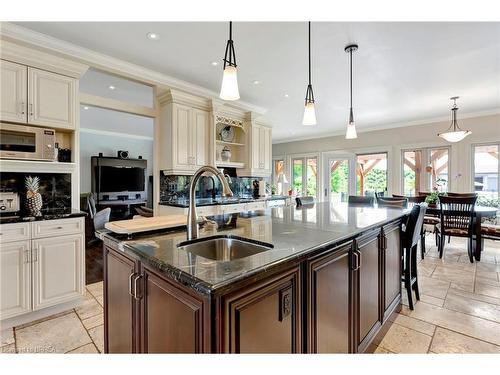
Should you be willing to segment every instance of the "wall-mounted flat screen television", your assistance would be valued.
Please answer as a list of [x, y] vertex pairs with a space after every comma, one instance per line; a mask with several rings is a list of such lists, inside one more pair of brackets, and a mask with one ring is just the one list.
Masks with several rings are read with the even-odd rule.
[[139, 192], [145, 190], [145, 168], [136, 167], [114, 166], [101, 166], [99, 175], [100, 179], [99, 184], [99, 189], [101, 193], [122, 192]]

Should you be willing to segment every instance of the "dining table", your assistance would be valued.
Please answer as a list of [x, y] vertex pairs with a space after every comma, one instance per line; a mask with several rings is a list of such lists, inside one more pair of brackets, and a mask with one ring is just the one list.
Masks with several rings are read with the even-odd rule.
[[[481, 224], [482, 218], [489, 217], [496, 217], [498, 208], [494, 207], [480, 206], [474, 206], [474, 219], [473, 221], [475, 241], [473, 241], [473, 253], [476, 261], [480, 261], [481, 257], [482, 247], [482, 241]], [[440, 215], [440, 206], [427, 206], [426, 214], [439, 217]]]

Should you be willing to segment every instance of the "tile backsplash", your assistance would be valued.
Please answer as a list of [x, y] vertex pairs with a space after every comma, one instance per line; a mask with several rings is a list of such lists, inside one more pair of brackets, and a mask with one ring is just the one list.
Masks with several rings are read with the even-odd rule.
[[[160, 180], [160, 201], [167, 201], [175, 199], [187, 199], [189, 196], [189, 187], [192, 177], [193, 176], [177, 175], [168, 175], [166, 176], [161, 173]], [[221, 184], [217, 177], [213, 176], [202, 176], [198, 182], [196, 190], [196, 198], [217, 198], [221, 196], [222, 189]], [[235, 196], [244, 197], [252, 196], [253, 190], [253, 181], [258, 180], [262, 180], [262, 178], [242, 177], [231, 177], [230, 186]]]
[[7, 172], [0, 173], [0, 190], [19, 193], [20, 199], [20, 208], [22, 213], [25, 209], [26, 196], [25, 179], [26, 176], [38, 176], [40, 179], [40, 192], [43, 203], [42, 210], [51, 209], [66, 208], [71, 207], [71, 174], [59, 173], [29, 173]]

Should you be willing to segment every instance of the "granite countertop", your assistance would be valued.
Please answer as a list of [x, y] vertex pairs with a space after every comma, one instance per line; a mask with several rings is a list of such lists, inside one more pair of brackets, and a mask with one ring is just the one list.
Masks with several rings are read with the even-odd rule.
[[[218, 205], [223, 205], [245, 203], [262, 201], [275, 200], [283, 200], [288, 198], [288, 196], [283, 196], [273, 195], [271, 196], [258, 198], [248, 197], [212, 198], [197, 198], [196, 203], [197, 207], [203, 206]], [[189, 199], [185, 198], [180, 198], [170, 201], [163, 201], [158, 203], [161, 205], [165, 205], [169, 206], [186, 208], [189, 207]]]
[[400, 218], [406, 214], [406, 210], [394, 208], [357, 207], [341, 204], [318, 203], [312, 206], [299, 208], [289, 206], [272, 208], [251, 214], [245, 213], [212, 217], [221, 225], [216, 229], [200, 228], [200, 237], [227, 234], [272, 244], [272, 249], [244, 258], [224, 262], [207, 259], [190, 253], [176, 246], [186, 240], [186, 232], [154, 233], [140, 236], [135, 239], [127, 240], [111, 233], [104, 235], [119, 242], [118, 248], [155, 268], [166, 276], [192, 288], [203, 294], [212, 293], [237, 281], [263, 271], [268, 268], [340, 242], [346, 241], [363, 232]]
[[85, 212], [78, 210], [70, 208], [60, 208], [56, 209], [48, 209], [42, 210], [42, 216], [37, 217], [21, 215], [17, 216], [0, 216], [0, 224], [4, 224], [26, 222], [36, 221], [51, 220], [62, 219], [67, 218], [82, 217], [88, 215]]

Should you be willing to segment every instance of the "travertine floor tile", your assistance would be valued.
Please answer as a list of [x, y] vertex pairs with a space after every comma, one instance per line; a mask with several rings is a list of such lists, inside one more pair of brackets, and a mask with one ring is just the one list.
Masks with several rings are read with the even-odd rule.
[[12, 344], [15, 342], [14, 339], [13, 329], [11, 328], [7, 328], [9, 329], [4, 329], [0, 331], [0, 346], [2, 346]]
[[407, 328], [409, 328], [427, 335], [432, 336], [434, 333], [436, 326], [432, 324], [419, 320], [400, 314], [398, 314], [393, 321], [398, 324]]
[[496, 298], [483, 295], [475, 293], [465, 291], [451, 287], [450, 288], [448, 292], [448, 295], [453, 294], [461, 296], [466, 298], [470, 300], [474, 300], [481, 301], [497, 305], [500, 305], [500, 298]]
[[64, 353], [91, 342], [90, 338], [80, 321], [74, 312], [65, 315], [17, 330], [16, 328], [17, 351], [21, 353]]
[[104, 306], [103, 301], [103, 295], [98, 295], [100, 296], [96, 296], [96, 299], [99, 304], [103, 307]]
[[96, 300], [93, 296], [88, 293], [86, 294], [85, 300], [82, 304], [75, 309], [77, 313], [82, 320], [96, 315], [103, 314], [103, 310], [102, 307]]
[[[498, 275], [498, 273], [494, 271], [489, 271], [478, 269], [476, 271], [476, 278], [480, 278], [482, 279], [494, 281], [499, 282]], [[497, 284], [500, 285], [500, 283]]]
[[407, 314], [411, 317], [418, 319], [470, 336], [498, 345], [500, 345], [500, 324], [473, 316], [420, 302], [415, 305], [415, 309]]
[[420, 293], [429, 295], [435, 297], [444, 299], [447, 293], [448, 289], [450, 285], [450, 282], [428, 277], [422, 276], [424, 277], [419, 277], [419, 285]]
[[461, 312], [479, 317], [485, 319], [491, 320], [500, 323], [500, 306], [476, 300], [472, 300], [468, 298], [451, 293], [448, 293], [444, 305], [445, 308]]
[[427, 295], [428, 294], [421, 294], [420, 296], [420, 300], [423, 302], [442, 307], [444, 303], [444, 299], [439, 298]]
[[97, 282], [99, 283], [90, 284], [86, 286], [86, 289], [95, 297], [104, 295], [103, 294], [103, 282]]
[[68, 352], [68, 354], [99, 354], [99, 353], [96, 347], [93, 343], [90, 343], [78, 348]]
[[479, 284], [481, 284], [490, 286], [499, 287], [500, 289], [500, 283], [499, 281], [488, 278], [485, 278], [480, 276], [476, 276], [476, 285]]
[[477, 282], [475, 286], [474, 292], [478, 294], [480, 294], [496, 298], [500, 298], [500, 287], [497, 287], [488, 285], [478, 282]]
[[394, 353], [386, 349], [379, 346], [377, 346], [375, 350], [372, 352], [375, 354], [394, 354]]
[[498, 346], [482, 341], [442, 328], [438, 327], [437, 328], [431, 344], [430, 350], [435, 353], [500, 353], [500, 346]]
[[15, 354], [16, 352], [15, 344], [13, 343], [11, 344], [5, 345], [0, 347], [0, 353], [5, 354]]
[[92, 317], [82, 320], [82, 322], [85, 328], [88, 330], [92, 328], [96, 327], [103, 324], [103, 314], [99, 314]]
[[104, 351], [103, 347], [104, 345], [104, 334], [103, 325], [100, 326], [96, 327], [95, 327], [89, 330], [88, 331], [93, 341], [97, 347], [97, 348], [102, 354]]
[[411, 329], [402, 326], [398, 324], [394, 323], [390, 328], [380, 343], [380, 347], [396, 353], [427, 353], [431, 340], [431, 336], [429, 336]]

